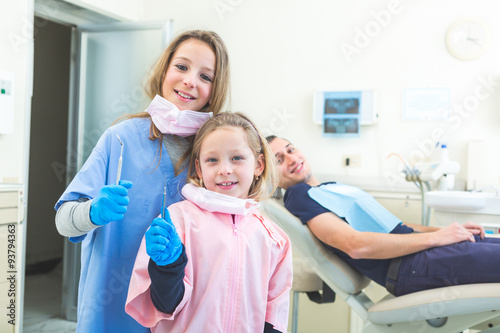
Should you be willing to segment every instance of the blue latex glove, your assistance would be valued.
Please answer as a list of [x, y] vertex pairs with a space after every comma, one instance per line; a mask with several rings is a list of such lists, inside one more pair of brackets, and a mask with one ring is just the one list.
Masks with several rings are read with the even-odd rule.
[[165, 212], [165, 219], [159, 217], [154, 219], [150, 227], [146, 232], [145, 236], [146, 240], [146, 252], [157, 265], [162, 266], [170, 264], [176, 261], [182, 253], [182, 243], [170, 218], [170, 217], [167, 209]]
[[132, 186], [132, 182], [124, 180], [120, 180], [119, 185], [107, 185], [101, 188], [97, 196], [92, 200], [90, 211], [90, 218], [93, 223], [100, 226], [108, 223], [112, 221], [117, 221], [122, 220], [127, 209], [127, 205], [129, 204], [128, 191]]

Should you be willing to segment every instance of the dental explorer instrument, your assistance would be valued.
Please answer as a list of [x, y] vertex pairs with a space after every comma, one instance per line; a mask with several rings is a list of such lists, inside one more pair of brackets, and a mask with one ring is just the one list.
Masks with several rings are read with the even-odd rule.
[[124, 145], [122, 141], [118, 135], [118, 134], [116, 135], [121, 145], [121, 149], [120, 156], [118, 162], [117, 176], [116, 180], [116, 184], [120, 184], [119, 183], [121, 177], [122, 165], [123, 157], [122, 159], [123, 153], [123, 149]]
[[[163, 194], [161, 210], [161, 218], [164, 219], [165, 217], [165, 212], [166, 206], [165, 208], [166, 196], [166, 185], [165, 183]], [[165, 182], [166, 184], [166, 181]]]

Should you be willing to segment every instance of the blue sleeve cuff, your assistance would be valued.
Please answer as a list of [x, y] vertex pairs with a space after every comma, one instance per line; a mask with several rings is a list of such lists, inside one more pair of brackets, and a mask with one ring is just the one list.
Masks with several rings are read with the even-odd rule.
[[71, 242], [76, 244], [77, 243], [81, 242], [82, 241], [86, 238], [86, 234], [84, 235], [73, 237], [69, 237], [69, 241], [71, 241]]

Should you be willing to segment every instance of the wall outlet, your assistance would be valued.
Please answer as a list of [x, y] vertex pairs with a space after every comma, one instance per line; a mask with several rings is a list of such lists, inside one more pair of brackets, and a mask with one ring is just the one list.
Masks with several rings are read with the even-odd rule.
[[355, 168], [361, 167], [361, 156], [359, 155], [344, 155], [343, 158], [343, 165], [346, 167], [357, 167]]

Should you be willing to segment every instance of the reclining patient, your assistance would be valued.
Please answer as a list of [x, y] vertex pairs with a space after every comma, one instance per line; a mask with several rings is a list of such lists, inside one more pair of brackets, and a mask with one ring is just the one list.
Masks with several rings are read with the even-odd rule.
[[304, 155], [287, 140], [270, 135], [267, 139], [274, 154], [281, 174], [280, 187], [286, 190], [284, 198], [285, 207], [309, 227], [313, 234], [333, 252], [363, 274], [384, 287], [392, 294], [398, 296], [427, 289], [464, 284], [500, 282], [500, 238], [484, 238], [485, 233], [482, 226], [468, 222], [462, 225], [455, 223], [442, 228], [403, 223], [379, 204], [372, 196], [355, 187], [333, 182], [321, 183], [312, 175], [310, 166]]

